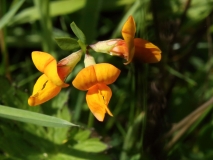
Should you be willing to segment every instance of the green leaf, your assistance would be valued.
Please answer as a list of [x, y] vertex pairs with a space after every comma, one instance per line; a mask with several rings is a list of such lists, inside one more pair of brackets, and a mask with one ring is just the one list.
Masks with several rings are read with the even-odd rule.
[[76, 39], [68, 37], [62, 37], [58, 38], [55, 38], [55, 40], [59, 47], [63, 50], [71, 50], [79, 48], [79, 45]]
[[0, 117], [6, 118], [23, 122], [35, 124], [48, 127], [63, 127], [78, 126], [67, 121], [54, 117], [38, 113], [14, 108], [1, 105], [0, 106]]
[[70, 25], [71, 28], [74, 33], [78, 38], [80, 41], [81, 39], [81, 43], [82, 41], [85, 45], [86, 43], [86, 38], [84, 34], [73, 21]]
[[96, 153], [101, 152], [107, 149], [107, 145], [102, 142], [98, 141], [100, 140], [94, 139], [88, 139], [88, 140], [81, 142], [73, 146], [73, 148], [81, 151], [90, 152]]
[[80, 142], [80, 141], [84, 141], [88, 139], [91, 133], [91, 131], [89, 130], [84, 130], [82, 131], [81, 131], [74, 136], [73, 139]]
[[17, 2], [9, 11], [10, 12], [6, 12], [8, 13], [2, 17], [4, 18], [1, 18], [0, 23], [0, 29], [1, 29], [10, 22], [11, 19], [22, 5], [24, 2], [24, 0], [21, 0]]

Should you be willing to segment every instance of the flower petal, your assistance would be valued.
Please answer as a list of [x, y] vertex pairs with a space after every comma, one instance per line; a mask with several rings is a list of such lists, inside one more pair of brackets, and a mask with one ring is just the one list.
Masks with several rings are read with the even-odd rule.
[[120, 73], [120, 70], [112, 65], [107, 63], [99, 63], [101, 64], [96, 64], [85, 68], [80, 71], [75, 78], [72, 83], [74, 87], [80, 90], [87, 90], [94, 85], [98, 83], [110, 84], [114, 82], [118, 77]]
[[102, 63], [94, 65], [95, 70], [96, 74], [97, 82], [99, 83], [103, 83], [107, 85], [110, 84], [114, 83], [118, 77], [120, 73], [120, 70], [114, 66], [108, 63]]
[[32, 52], [32, 58], [33, 62], [38, 70], [46, 75], [50, 81], [54, 83], [56, 85], [62, 87], [66, 87], [70, 85], [64, 83], [61, 79], [58, 74], [57, 67], [57, 63], [54, 57], [53, 58], [50, 54], [43, 52], [36, 51]]
[[134, 38], [136, 30], [135, 22], [133, 17], [131, 16], [130, 15], [128, 19], [125, 23], [122, 29], [122, 35], [125, 41], [128, 48], [129, 55], [127, 55], [126, 59], [128, 61], [124, 64], [128, 64], [132, 61], [134, 54], [135, 50], [134, 45]]
[[80, 90], [87, 90], [91, 87], [97, 83], [96, 73], [94, 69], [94, 68], [93, 64], [92, 66], [87, 67], [83, 69], [80, 71], [72, 82], [73, 86], [76, 88]]
[[43, 103], [51, 99], [57, 95], [60, 92], [61, 88], [53, 84], [52, 82], [48, 80], [48, 77], [44, 74], [38, 78], [38, 79], [35, 85], [34, 86], [32, 96], [30, 96], [28, 100], [28, 104], [31, 106], [35, 106]]
[[135, 52], [134, 59], [135, 59], [144, 63], [155, 63], [160, 61], [161, 59], [161, 50], [156, 46], [150, 42], [147, 41], [140, 38], [135, 38], [134, 40], [135, 48]]
[[86, 95], [87, 105], [88, 103], [89, 108], [93, 114], [99, 121], [103, 121], [105, 116], [106, 111], [110, 116], [113, 116], [109, 109], [108, 108], [108, 104], [110, 99], [112, 95], [111, 89], [107, 86], [104, 84], [103, 84], [100, 83], [95, 85], [89, 89]]
[[38, 70], [43, 73], [44, 73], [44, 71], [46, 67], [51, 61], [55, 61], [55, 58], [49, 54], [44, 52], [37, 51], [33, 51], [32, 54], [32, 58], [33, 62]]

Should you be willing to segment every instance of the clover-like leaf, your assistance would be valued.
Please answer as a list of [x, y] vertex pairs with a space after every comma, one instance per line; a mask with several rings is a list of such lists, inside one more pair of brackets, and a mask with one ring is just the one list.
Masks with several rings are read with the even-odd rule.
[[85, 45], [86, 43], [86, 38], [84, 34], [74, 22], [73, 21], [70, 25], [71, 28], [74, 33], [78, 38], [80, 41], [81, 39], [81, 43], [82, 41]]
[[73, 50], [79, 48], [79, 45], [76, 39], [68, 37], [59, 37], [55, 38], [55, 40], [59, 47], [63, 50]]

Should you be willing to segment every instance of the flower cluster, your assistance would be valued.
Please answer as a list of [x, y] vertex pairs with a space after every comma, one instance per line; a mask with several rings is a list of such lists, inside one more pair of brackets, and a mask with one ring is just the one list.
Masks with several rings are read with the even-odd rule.
[[[114, 83], [118, 77], [121, 71], [114, 66], [108, 63], [104, 63], [96, 64], [94, 58], [90, 55], [88, 50], [85, 55], [85, 68], [80, 71], [75, 78], [72, 83], [74, 87], [78, 89], [83, 91], [87, 91], [86, 98], [87, 103], [89, 108], [93, 114], [99, 121], [103, 121], [106, 113], [113, 117], [113, 115], [108, 107], [109, 102], [112, 95], [112, 92], [108, 85]], [[38, 79], [34, 86], [32, 95], [28, 98], [28, 105], [33, 106], [39, 105], [53, 98], [59, 93], [61, 89], [70, 86], [65, 81], [67, 77], [72, 71], [76, 65], [80, 60], [84, 52], [81, 50], [78, 51], [73, 53], [61, 60], [57, 63], [56, 59], [48, 53], [36, 51], [32, 52], [32, 58], [33, 62], [38, 70], [43, 73]], [[119, 56], [123, 58], [127, 61], [125, 64], [129, 64], [132, 60], [137, 59], [144, 63], [155, 63], [160, 61], [161, 57], [161, 52], [159, 48], [150, 42], [147, 41], [140, 38], [135, 38], [136, 27], [134, 20], [132, 16], [130, 16], [124, 25], [122, 29], [122, 33], [123, 39], [112, 39], [98, 42], [94, 44], [88, 46], [87, 48], [92, 49], [97, 52], [106, 53], [112, 55]]]

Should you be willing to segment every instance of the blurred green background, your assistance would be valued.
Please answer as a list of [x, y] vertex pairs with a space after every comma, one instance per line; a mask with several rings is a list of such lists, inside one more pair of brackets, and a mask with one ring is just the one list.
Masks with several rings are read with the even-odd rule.
[[[0, 124], [0, 160], [7, 160], [73, 160], [166, 160], [213, 160], [213, 122], [212, 118], [213, 90], [213, 41], [213, 0], [98, 0], [0, 0]], [[123, 59], [99, 53], [92, 53], [97, 63], [104, 62], [110, 63], [121, 69], [121, 74], [115, 83], [109, 86], [114, 91], [109, 107], [114, 116], [112, 117], [106, 116], [104, 122], [97, 121], [90, 112], [87, 106], [85, 98], [86, 92], [75, 89], [72, 85], [62, 90], [58, 96], [47, 102], [37, 107], [29, 107], [26, 100], [31, 95], [34, 83], [41, 73], [37, 71], [31, 59], [31, 51], [44, 51], [49, 53], [60, 60], [76, 50], [66, 51], [59, 48], [54, 39], [58, 37], [69, 37], [76, 38], [69, 26], [73, 20], [86, 36], [88, 44], [113, 38], [121, 38], [121, 28], [130, 14], [134, 17], [137, 27], [136, 36], [150, 41], [159, 47], [162, 51], [162, 60], [155, 64], [143, 64], [134, 62], [125, 66]], [[2, 112], [9, 112], [8, 108], [4, 110], [5, 106], [40, 113], [69, 121], [80, 126], [59, 128], [41, 126], [29, 123], [29, 119], [24, 121], [28, 123], [19, 122], [20, 118], [14, 119]], [[65, 82], [70, 84], [78, 72], [84, 67], [82, 59]], [[47, 119], [41, 119], [40, 125]], [[37, 122], [40, 119], [35, 116]], [[26, 117], [24, 113], [20, 116]]]

